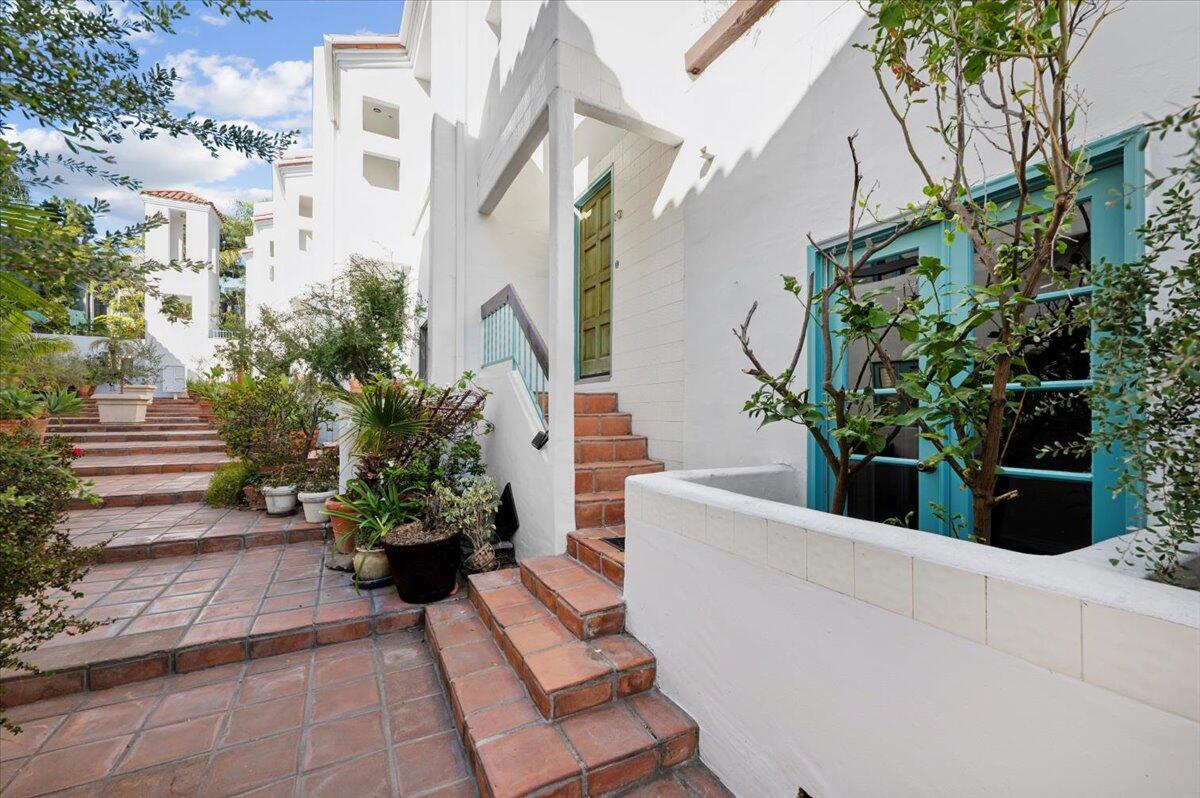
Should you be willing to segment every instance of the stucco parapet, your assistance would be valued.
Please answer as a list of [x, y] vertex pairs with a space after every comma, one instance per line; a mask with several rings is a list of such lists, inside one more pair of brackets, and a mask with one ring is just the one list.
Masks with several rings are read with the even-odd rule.
[[1200, 722], [1200, 594], [1077, 561], [1065, 556], [1039, 556], [1007, 551], [960, 540], [812, 510], [793, 504], [799, 485], [799, 473], [788, 465], [683, 471], [629, 477], [627, 481], [627, 535], [654, 534], [655, 528], [680, 534], [737, 557], [1007, 653], [1053, 671], [1109, 689], [1159, 708]]

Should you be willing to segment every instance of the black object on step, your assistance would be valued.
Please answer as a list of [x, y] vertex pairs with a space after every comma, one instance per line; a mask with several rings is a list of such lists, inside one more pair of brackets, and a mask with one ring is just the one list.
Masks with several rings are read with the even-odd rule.
[[500, 497], [500, 502], [495, 518], [496, 537], [503, 542], [511, 540], [519, 528], [519, 520], [510, 482], [504, 488]]
[[624, 536], [617, 536], [615, 537], [602, 538], [602, 540], [620, 551], [625, 552], [625, 540]]

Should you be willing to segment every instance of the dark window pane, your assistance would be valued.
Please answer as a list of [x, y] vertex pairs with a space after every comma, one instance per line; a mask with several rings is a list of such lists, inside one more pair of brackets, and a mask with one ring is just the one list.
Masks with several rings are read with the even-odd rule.
[[1061, 391], [1037, 392], [1029, 391], [1014, 397], [1020, 404], [1020, 412], [1016, 416], [1015, 430], [1010, 423], [1004, 431], [1001, 464], [1005, 466], [1076, 472], [1088, 472], [1091, 467], [1091, 458], [1087, 454], [1059, 453], [1037, 456], [1045, 447], [1060, 443], [1076, 444], [1090, 431], [1091, 415], [1086, 398], [1081, 391]]
[[[914, 251], [870, 262], [856, 273], [855, 280], [859, 292], [889, 290], [886, 294], [877, 297], [876, 301], [885, 308], [897, 308], [905, 296], [916, 291], [916, 283], [910, 272], [918, 263], [918, 253]], [[885, 372], [873, 344], [864, 340], [857, 340], [850, 343], [847, 360], [847, 384], [853, 388], [863, 388], [872, 384], [876, 387], [892, 387], [877, 382], [881, 370]], [[882, 338], [881, 346], [891, 360], [898, 361], [907, 345], [896, 330], [891, 330]], [[905, 368], [897, 365], [897, 370], [902, 372]]]
[[[1090, 202], [1084, 202], [1077, 209], [1070, 223], [1061, 234], [1061, 239], [1066, 245], [1064, 251], [1055, 254], [1051, 268], [1038, 282], [1035, 293], [1037, 293], [1090, 284], [1091, 218]], [[995, 281], [977, 251], [974, 262], [974, 282], [979, 285], [987, 285]], [[1011, 242], [1015, 224], [1010, 222], [992, 231], [988, 239], [1004, 243]]]
[[[1087, 325], [1069, 323], [1077, 307], [1089, 300], [1081, 298], [1062, 299], [1036, 304], [1027, 312], [1035, 329], [1025, 340], [1020, 350], [1025, 360], [1024, 368], [1017, 368], [1013, 377], [1026, 373], [1034, 375], [1042, 381], [1086, 379], [1090, 377], [1090, 358], [1086, 348], [1090, 333]], [[999, 325], [996, 320], [991, 320], [976, 329], [977, 346], [986, 347], [998, 336]], [[1041, 329], [1035, 327], [1040, 319]]]
[[880, 522], [899, 521], [902, 525], [916, 529], [918, 521], [917, 513], [918, 503], [918, 473], [915, 467], [870, 463], [851, 480], [849, 488], [848, 513], [851, 517]]
[[1014, 489], [1018, 491], [1018, 498], [999, 504], [993, 509], [992, 520], [993, 525], [992, 538], [993, 545], [1009, 550], [1039, 554], [1059, 554], [1091, 545], [1091, 484], [1000, 476], [996, 489], [998, 495]]

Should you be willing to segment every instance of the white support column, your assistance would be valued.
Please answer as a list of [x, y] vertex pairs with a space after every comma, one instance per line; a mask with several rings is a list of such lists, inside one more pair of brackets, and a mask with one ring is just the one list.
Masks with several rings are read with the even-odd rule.
[[574, 428], [575, 318], [573, 167], [574, 97], [560, 88], [550, 94], [548, 102], [547, 176], [549, 183], [549, 302], [549, 393], [551, 481], [555, 551], [565, 552], [567, 533], [575, 529], [574, 506]]

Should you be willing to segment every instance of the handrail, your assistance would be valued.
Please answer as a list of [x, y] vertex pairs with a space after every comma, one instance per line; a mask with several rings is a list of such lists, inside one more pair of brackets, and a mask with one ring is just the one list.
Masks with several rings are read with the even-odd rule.
[[540, 419], [545, 423], [546, 415], [545, 403], [548, 395], [548, 349], [513, 287], [510, 283], [481, 306], [482, 363], [484, 367], [508, 361], [520, 377]]
[[518, 325], [525, 336], [541, 369], [548, 375], [549, 371], [548, 350], [542, 337], [528, 314], [513, 285], [510, 283], [481, 305], [481, 319], [486, 318], [503, 306], [508, 305], [512, 310]]

